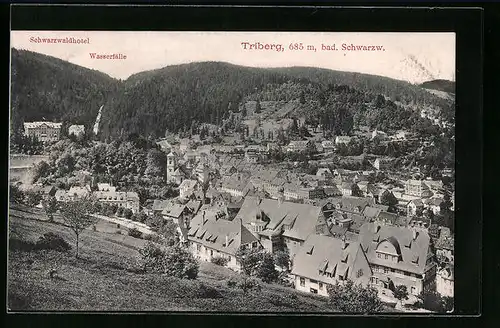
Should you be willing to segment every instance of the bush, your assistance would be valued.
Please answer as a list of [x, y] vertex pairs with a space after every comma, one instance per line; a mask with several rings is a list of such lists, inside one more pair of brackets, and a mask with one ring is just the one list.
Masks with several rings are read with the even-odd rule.
[[132, 228], [128, 230], [128, 235], [134, 238], [142, 238], [142, 233], [136, 228]]
[[237, 286], [239, 281], [239, 279], [235, 277], [231, 277], [229, 278], [228, 278], [226, 282], [227, 286], [233, 288]]
[[67, 242], [60, 236], [54, 233], [50, 232], [49, 232], [41, 236], [35, 245], [36, 249], [49, 249], [64, 252], [68, 251], [72, 248], [71, 247], [68, 242]]
[[221, 256], [211, 257], [211, 262], [217, 265], [222, 266], [226, 266], [229, 261], [229, 259]]
[[16, 238], [9, 238], [9, 250], [16, 250], [28, 252], [35, 250], [36, 246], [35, 243]]
[[382, 303], [378, 296], [378, 291], [373, 286], [365, 287], [358, 284], [354, 284], [352, 280], [347, 280], [344, 285], [337, 282], [335, 285], [328, 285], [327, 288], [330, 302], [334, 308], [343, 312], [358, 313], [371, 313], [383, 311]]
[[116, 214], [118, 217], [122, 217], [124, 213], [124, 208], [122, 207], [118, 207], [117, 212], [116, 210]]
[[190, 252], [185, 249], [178, 246], [171, 246], [164, 249], [149, 241], [139, 252], [139, 264], [143, 270], [147, 272], [162, 273], [174, 277], [180, 278], [195, 279], [198, 274], [199, 265]]

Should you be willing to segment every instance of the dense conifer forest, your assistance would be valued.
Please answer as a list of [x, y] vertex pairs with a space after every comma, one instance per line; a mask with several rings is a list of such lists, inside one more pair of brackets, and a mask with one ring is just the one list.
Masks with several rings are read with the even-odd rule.
[[262, 69], [246, 67], [218, 62], [206, 62], [177, 65], [135, 74], [124, 81], [114, 79], [101, 72], [84, 68], [56, 58], [28, 51], [12, 49], [12, 126], [15, 132], [21, 131], [23, 121], [46, 120], [92, 126], [100, 106], [104, 105], [101, 121], [100, 138], [108, 141], [137, 134], [147, 137], [162, 137], [167, 130], [171, 132], [187, 131], [191, 126], [193, 121], [220, 124], [234, 112], [239, 112], [241, 103], [248, 100], [271, 101], [298, 101], [299, 105], [294, 110], [293, 115], [307, 117], [310, 123], [322, 124], [334, 133], [349, 133], [354, 125], [361, 124], [382, 130], [393, 130], [416, 126], [421, 108], [437, 109], [446, 120], [454, 120], [454, 102], [433, 95], [420, 86], [380, 76], [303, 67]]

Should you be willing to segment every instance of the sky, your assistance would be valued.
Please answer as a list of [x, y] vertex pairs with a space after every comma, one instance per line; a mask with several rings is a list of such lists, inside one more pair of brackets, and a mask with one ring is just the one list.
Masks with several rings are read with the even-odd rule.
[[[279, 67], [302, 66], [317, 67], [385, 76], [414, 83], [435, 79], [455, 80], [455, 33], [385, 33], [375, 32], [357, 33], [319, 32], [170, 32], [156, 31], [152, 32], [124, 31], [11, 31], [11, 46], [17, 49], [24, 49], [52, 56], [89, 68], [101, 71], [115, 78], [124, 79], [135, 73], [183, 63], [207, 61], [219, 61], [254, 67]], [[45, 38], [67, 38], [87, 40], [87, 44], [53, 43], [38, 43], [33, 41]], [[244, 49], [244, 42], [252, 43], [259, 42], [263, 45], [279, 45], [283, 46], [283, 51], [276, 51], [276, 46], [271, 49], [260, 50]], [[91, 53], [108, 55], [121, 54], [127, 59], [101, 59], [91, 58]], [[379, 46], [378, 50], [352, 50], [342, 49], [342, 44], [349, 46]], [[289, 46], [301, 43], [304, 50], [291, 50]], [[332, 49], [334, 43], [336, 50], [328, 50], [327, 45]], [[307, 50], [308, 45], [317, 50]]]

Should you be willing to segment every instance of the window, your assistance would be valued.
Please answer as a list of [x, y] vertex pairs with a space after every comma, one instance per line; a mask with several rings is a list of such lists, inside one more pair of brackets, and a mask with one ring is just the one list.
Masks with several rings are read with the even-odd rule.
[[388, 256], [389, 255], [385, 254], [385, 258], [387, 261], [388, 257]]
[[258, 244], [256, 241], [252, 243], [252, 248], [256, 248], [258, 245]]
[[319, 290], [323, 290], [323, 283], [319, 282], [318, 286], [319, 284]]
[[213, 256], [213, 250], [210, 250], [210, 256]]
[[313, 288], [310, 288], [310, 292], [314, 294], [317, 294], [318, 292], [318, 290]]
[[338, 276], [338, 280], [343, 281], [344, 279], [344, 277], [340, 275]]
[[304, 287], [305, 285], [305, 278], [301, 277], [300, 280], [300, 286]]
[[314, 283], [314, 284], [318, 283], [316, 280], [310, 279], [310, 283]]
[[356, 272], [356, 277], [358, 278], [362, 276], [363, 275], [363, 271], [364, 270], [360, 269]]
[[383, 268], [384, 272], [385, 273], [387, 273], [385, 274], [389, 273], [389, 269], [385, 267]]
[[378, 258], [382, 258], [382, 255], [379, 253], [377, 253], [377, 256]]

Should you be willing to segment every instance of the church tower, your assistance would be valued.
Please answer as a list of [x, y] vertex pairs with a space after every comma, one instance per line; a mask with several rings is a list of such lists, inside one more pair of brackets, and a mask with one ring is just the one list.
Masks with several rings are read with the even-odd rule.
[[173, 182], [173, 175], [175, 171], [177, 168], [177, 160], [175, 154], [172, 152], [170, 152], [167, 156], [167, 179], [169, 182]]

